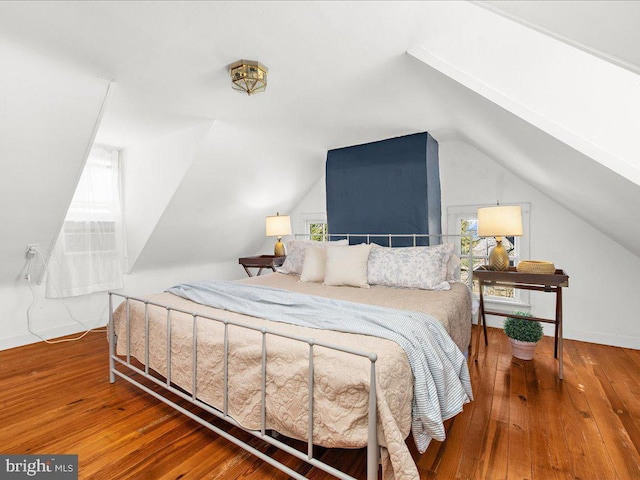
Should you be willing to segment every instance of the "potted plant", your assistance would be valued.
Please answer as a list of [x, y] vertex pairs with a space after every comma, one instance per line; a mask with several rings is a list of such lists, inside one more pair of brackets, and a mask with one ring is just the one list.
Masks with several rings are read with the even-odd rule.
[[[507, 317], [504, 323], [504, 333], [511, 339], [512, 353], [514, 357], [525, 360], [529, 360], [533, 359], [536, 344], [543, 337], [543, 330], [540, 322], [514, 317]], [[516, 311], [511, 314], [529, 317], [533, 316], [529, 313]]]

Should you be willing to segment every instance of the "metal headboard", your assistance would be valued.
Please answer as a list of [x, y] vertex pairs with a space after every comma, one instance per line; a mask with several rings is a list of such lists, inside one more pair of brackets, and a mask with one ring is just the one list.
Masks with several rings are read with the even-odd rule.
[[[468, 252], [462, 257], [461, 252], [461, 238], [468, 238], [471, 246], [472, 235], [452, 234], [406, 234], [356, 233], [334, 234], [324, 233], [326, 234], [294, 234], [295, 239], [308, 239], [322, 241], [331, 241], [347, 239], [349, 244], [354, 240], [361, 243], [379, 243], [375, 240], [384, 240], [385, 246], [394, 247], [393, 240], [404, 239], [402, 240], [410, 239], [411, 241], [396, 242], [395, 247], [418, 246], [435, 246], [447, 241], [454, 244], [454, 252], [458, 257], [467, 259], [469, 271], [467, 282], [470, 288], [472, 288], [472, 277], [471, 272], [473, 269], [474, 256], [471, 247]], [[454, 243], [448, 239], [457, 239]]]

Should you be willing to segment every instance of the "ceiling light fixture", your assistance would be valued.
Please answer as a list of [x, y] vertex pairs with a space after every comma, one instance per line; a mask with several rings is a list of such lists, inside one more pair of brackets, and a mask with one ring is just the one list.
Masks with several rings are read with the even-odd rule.
[[267, 84], [267, 78], [268, 68], [256, 61], [244, 60], [240, 60], [229, 65], [228, 68], [230, 73], [233, 89], [238, 91], [247, 93], [249, 95], [265, 91]]

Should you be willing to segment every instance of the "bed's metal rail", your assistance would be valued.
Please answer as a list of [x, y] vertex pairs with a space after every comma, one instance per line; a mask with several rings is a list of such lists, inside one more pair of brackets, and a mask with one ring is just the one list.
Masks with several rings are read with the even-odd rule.
[[[402, 240], [411, 239], [412, 246], [426, 246], [439, 244], [441, 240], [446, 240], [448, 237], [457, 238], [463, 237], [465, 235], [457, 234], [400, 234], [378, 233], [326, 233], [324, 234], [295, 234], [295, 238], [306, 238], [317, 239], [321, 238], [325, 241], [332, 241], [345, 239], [349, 240], [350, 245], [352, 240], [359, 241], [368, 244], [374, 242], [379, 241], [382, 246], [411, 246]], [[396, 245], [393, 244], [396, 239]], [[386, 245], [382, 244], [387, 241]]]
[[[109, 321], [108, 326], [110, 382], [114, 383], [117, 377], [122, 378], [221, 436], [251, 453], [295, 479], [307, 478], [213, 424], [193, 413], [133, 378], [133, 374], [137, 374], [220, 419], [245, 431], [315, 467], [324, 471], [342, 480], [356, 480], [355, 478], [340, 471], [314, 457], [313, 429], [314, 409], [313, 399], [314, 379], [314, 347], [318, 346], [369, 359], [370, 363], [370, 384], [368, 413], [367, 480], [378, 479], [379, 461], [379, 452], [377, 440], [376, 373], [377, 354], [343, 347], [265, 328], [261, 328], [226, 319], [203, 315], [178, 309], [140, 298], [109, 292]], [[269, 335], [280, 337], [307, 344], [309, 353], [308, 396], [309, 400], [307, 452], [304, 453], [267, 434], [266, 429], [266, 395], [267, 339]], [[260, 332], [262, 339], [261, 430], [246, 429], [228, 414], [229, 396], [228, 388], [229, 346], [229, 325]], [[224, 324], [223, 365], [224, 402], [221, 410], [199, 400], [197, 376], [198, 367], [197, 356], [198, 335], [197, 326], [200, 319]], [[192, 319], [192, 382], [190, 394], [173, 386], [171, 379], [171, 316], [173, 312], [190, 315]], [[167, 344], [166, 377], [164, 381], [150, 374], [149, 357], [150, 353], [149, 328], [149, 306], [159, 307], [166, 310], [166, 340]], [[145, 342], [144, 368], [139, 368], [131, 362], [131, 341], [130, 302], [141, 302], [144, 306], [144, 320]], [[114, 296], [124, 299], [127, 343], [127, 354], [122, 356], [116, 355], [116, 338], [114, 320]]]

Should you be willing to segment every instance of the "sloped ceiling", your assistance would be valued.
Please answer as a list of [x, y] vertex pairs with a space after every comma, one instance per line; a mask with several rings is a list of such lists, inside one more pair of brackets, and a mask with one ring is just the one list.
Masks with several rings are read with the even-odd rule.
[[637, 47], [640, 43], [640, 2], [624, 0], [590, 1], [556, 0], [552, 2], [528, 1], [491, 1], [478, 1], [477, 4], [592, 54], [640, 74], [640, 51]]
[[[489, 155], [505, 167], [638, 255], [640, 250], [634, 239], [640, 232], [634, 222], [625, 222], [623, 218], [632, 218], [640, 200], [640, 161], [635, 137], [640, 128], [640, 92], [638, 75], [520, 24], [481, 9], [462, 11], [445, 31], [425, 35], [424, 45], [409, 50], [410, 54], [478, 94], [464, 101], [470, 116], [457, 125], [480, 149], [485, 150], [483, 137], [500, 138], [491, 148]], [[478, 105], [478, 95], [487, 99], [483, 106]], [[517, 138], [517, 149], [508, 147]], [[492, 108], [492, 103], [502, 108]]]
[[[1, 2], [0, 7], [0, 30], [2, 37], [44, 55], [49, 61], [115, 82], [97, 134], [98, 143], [134, 150], [160, 142], [176, 131], [216, 121], [187, 168], [141, 250], [135, 268], [231, 259], [257, 250], [264, 241], [264, 215], [290, 211], [321, 176], [327, 149], [428, 130], [439, 140], [458, 139], [472, 144], [638, 255], [640, 250], [630, 239], [638, 237], [638, 227], [628, 221], [631, 212], [596, 208], [606, 199], [619, 195], [623, 202], [637, 202], [640, 187], [455, 81], [404, 53], [462, 21], [478, 6], [463, 2]], [[259, 60], [271, 69], [266, 93], [249, 98], [230, 89], [226, 65], [241, 58]], [[79, 176], [79, 164], [69, 162], [67, 177]], [[43, 212], [61, 222], [61, 212], [44, 208]], [[597, 21], [585, 22], [583, 28], [599, 28]], [[30, 207], [18, 207], [19, 215], [27, 215]], [[572, 2], [573, 8], [580, 9], [583, 2]], [[562, 166], [549, 171], [562, 158]]]

